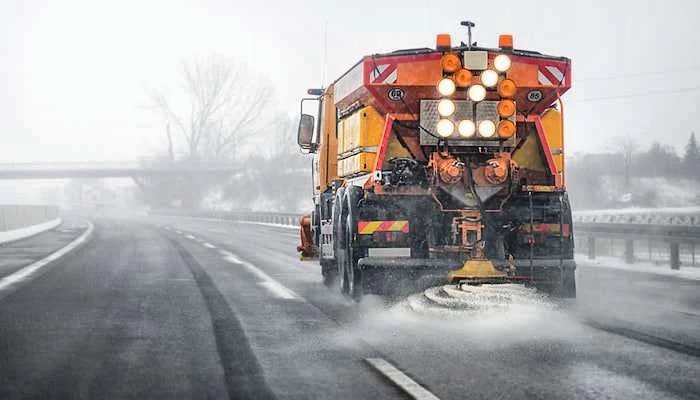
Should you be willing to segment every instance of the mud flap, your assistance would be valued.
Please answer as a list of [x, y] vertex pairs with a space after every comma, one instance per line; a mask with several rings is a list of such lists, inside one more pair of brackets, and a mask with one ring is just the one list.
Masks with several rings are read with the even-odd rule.
[[365, 257], [358, 260], [358, 267], [362, 272], [362, 285], [366, 293], [395, 296], [402, 296], [437, 285], [447, 283], [447, 273], [461, 266], [459, 262], [452, 260], [405, 258], [371, 257]]

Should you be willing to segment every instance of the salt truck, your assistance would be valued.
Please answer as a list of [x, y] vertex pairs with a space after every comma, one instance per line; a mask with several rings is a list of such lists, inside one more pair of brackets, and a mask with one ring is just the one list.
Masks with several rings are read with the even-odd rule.
[[301, 244], [297, 247], [303, 259], [319, 261], [324, 283], [357, 300], [365, 293], [388, 294], [406, 286], [428, 286], [440, 281], [472, 285], [519, 282], [558, 297], [576, 297], [572, 212], [566, 190], [562, 95], [571, 87], [571, 59], [515, 48], [513, 35], [499, 35], [497, 48], [479, 47], [471, 38], [473, 23], [464, 20], [469, 40], [453, 46], [450, 34], [437, 34], [435, 48], [418, 48], [365, 56], [325, 89], [310, 89], [302, 102], [297, 144], [306, 152], [313, 154], [313, 212], [301, 218]]

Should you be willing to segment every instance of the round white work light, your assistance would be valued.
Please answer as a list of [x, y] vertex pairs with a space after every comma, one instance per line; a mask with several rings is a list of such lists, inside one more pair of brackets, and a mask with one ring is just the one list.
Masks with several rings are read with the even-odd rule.
[[439, 136], [443, 137], [447, 137], [451, 135], [454, 131], [454, 124], [451, 120], [443, 119], [438, 122], [436, 126], [436, 130]]
[[448, 99], [441, 99], [438, 103], [437, 108], [438, 112], [441, 117], [447, 117], [452, 115], [455, 111], [455, 104], [452, 100]]
[[455, 92], [456, 88], [456, 86], [453, 80], [448, 78], [443, 78], [438, 84], [437, 88], [440, 95], [447, 97], [447, 96], [451, 96]]
[[492, 70], [486, 70], [481, 73], [480, 78], [483, 85], [488, 88], [492, 88], [496, 86], [498, 83], [498, 74], [496, 71]]
[[493, 65], [494, 63], [494, 68], [499, 72], [506, 72], [511, 66], [511, 58], [504, 54], [500, 54], [494, 58]]
[[474, 136], [476, 129], [475, 123], [471, 120], [463, 120], [459, 122], [458, 127], [458, 133], [463, 137], [468, 138]]
[[496, 126], [494, 122], [490, 120], [484, 120], [480, 122], [479, 121], [478, 129], [479, 135], [485, 138], [488, 138], [493, 137], [496, 132]]
[[476, 102], [478, 102], [483, 101], [486, 95], [486, 89], [481, 85], [472, 85], [468, 90], [468, 96], [471, 101]]

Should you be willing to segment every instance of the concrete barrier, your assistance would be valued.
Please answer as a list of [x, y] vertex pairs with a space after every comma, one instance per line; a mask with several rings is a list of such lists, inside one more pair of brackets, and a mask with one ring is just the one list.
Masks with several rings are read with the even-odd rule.
[[34, 205], [30, 206], [10, 205], [0, 205], [0, 244], [7, 243], [33, 236], [47, 230], [52, 229], [60, 225], [62, 221], [59, 215], [58, 208], [54, 206], [48, 206]]
[[54, 206], [36, 205], [0, 205], [0, 232], [9, 231], [24, 228], [35, 225], [41, 224], [58, 219], [59, 215], [58, 207]]

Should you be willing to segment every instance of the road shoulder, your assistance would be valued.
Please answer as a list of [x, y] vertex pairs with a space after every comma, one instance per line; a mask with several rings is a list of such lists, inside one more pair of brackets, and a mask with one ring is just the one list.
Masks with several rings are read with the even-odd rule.
[[0, 300], [40, 275], [49, 265], [81, 248], [91, 237], [93, 230], [93, 225], [87, 221], [81, 222], [73, 221], [68, 224], [59, 226], [29, 238], [8, 243], [0, 246], [0, 282]]

